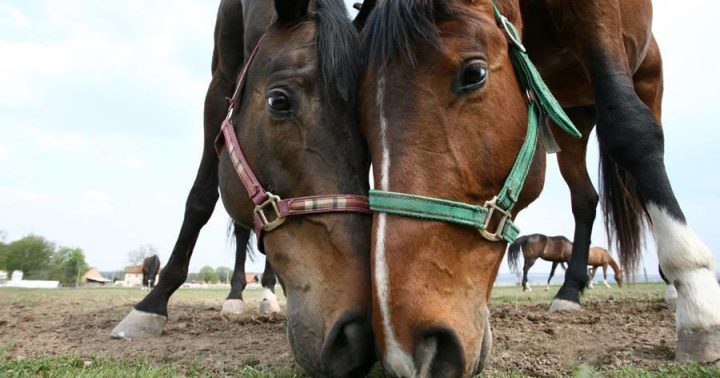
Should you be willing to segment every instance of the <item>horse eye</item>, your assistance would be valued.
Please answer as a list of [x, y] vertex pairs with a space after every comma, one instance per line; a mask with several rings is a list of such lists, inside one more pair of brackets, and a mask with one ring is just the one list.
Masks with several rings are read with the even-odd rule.
[[276, 89], [270, 91], [267, 96], [267, 103], [268, 109], [272, 112], [277, 114], [284, 115], [291, 111], [291, 105], [288, 96], [285, 92], [281, 90]]
[[476, 60], [464, 65], [459, 81], [460, 91], [465, 92], [477, 89], [483, 86], [487, 79], [488, 73], [487, 65], [482, 61], [478, 61]]

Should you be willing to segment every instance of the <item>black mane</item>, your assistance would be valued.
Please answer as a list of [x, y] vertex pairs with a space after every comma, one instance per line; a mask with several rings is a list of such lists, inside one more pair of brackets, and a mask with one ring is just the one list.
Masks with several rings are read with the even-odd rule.
[[392, 59], [397, 58], [407, 59], [411, 63], [415, 64], [414, 46], [420, 42], [429, 44], [437, 48], [440, 48], [440, 38], [435, 22], [448, 19], [457, 11], [450, 6], [449, 1], [439, 0], [394, 0], [394, 1], [379, 1], [376, 8], [370, 15], [363, 31], [363, 44], [369, 57], [368, 63], [371, 67], [382, 68]]
[[317, 45], [317, 51], [320, 73], [321, 86], [324, 94], [323, 98], [328, 100], [339, 99], [346, 103], [352, 103], [358, 86], [362, 66], [359, 34], [350, 21], [344, 2], [340, 0], [316, 0], [315, 2], [318, 25], [316, 41]]

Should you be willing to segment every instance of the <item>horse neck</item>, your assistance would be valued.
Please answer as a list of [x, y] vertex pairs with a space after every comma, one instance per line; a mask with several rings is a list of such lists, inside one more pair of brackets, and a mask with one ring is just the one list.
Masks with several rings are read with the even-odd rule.
[[608, 252], [608, 256], [609, 264], [613, 270], [616, 276], [618, 276], [621, 274], [621, 270], [618, 264], [617, 263], [609, 253]]

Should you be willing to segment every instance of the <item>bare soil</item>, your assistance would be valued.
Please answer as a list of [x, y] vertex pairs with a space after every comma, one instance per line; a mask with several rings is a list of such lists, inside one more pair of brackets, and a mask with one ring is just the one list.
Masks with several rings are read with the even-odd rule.
[[[248, 316], [239, 321], [228, 321], [219, 315], [221, 302], [215, 303], [179, 300], [170, 304], [171, 317], [161, 338], [141, 341], [111, 340], [109, 336], [111, 330], [129, 311], [134, 301], [129, 298], [98, 295], [90, 299], [50, 297], [34, 302], [0, 300], [0, 349], [6, 349], [4, 357], [18, 359], [54, 355], [92, 356], [125, 360], [144, 360], [156, 363], [168, 363], [182, 370], [191, 370], [194, 365], [219, 372], [247, 365], [274, 371], [296, 369], [286, 340], [285, 321], [283, 317], [265, 319], [257, 317], [257, 302], [249, 303]], [[545, 377], [564, 375], [582, 363], [597, 367], [616, 367], [630, 365], [652, 371], [673, 359], [675, 346], [674, 315], [656, 298], [597, 299], [586, 303], [583, 310], [575, 313], [548, 313], [546, 303], [520, 302], [496, 303], [492, 305], [493, 353], [485, 372], [520, 372], [528, 375]]]

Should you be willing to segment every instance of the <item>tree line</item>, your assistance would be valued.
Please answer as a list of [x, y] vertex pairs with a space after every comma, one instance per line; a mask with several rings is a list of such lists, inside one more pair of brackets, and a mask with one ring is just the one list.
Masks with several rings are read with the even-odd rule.
[[50, 280], [56, 280], [65, 285], [76, 284], [81, 276], [88, 268], [83, 251], [79, 248], [75, 247], [58, 246], [41, 236], [35, 235], [29, 235], [9, 243], [5, 243], [5, 233], [0, 231], [0, 270], [6, 271], [9, 275], [16, 270], [22, 271], [25, 279]]

